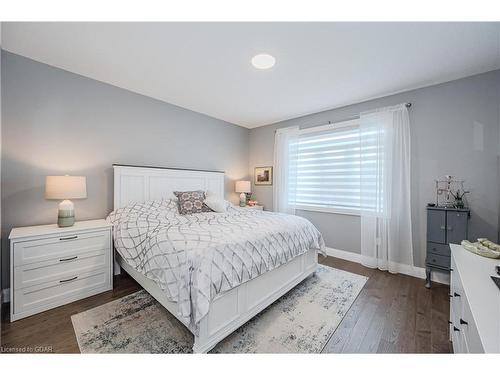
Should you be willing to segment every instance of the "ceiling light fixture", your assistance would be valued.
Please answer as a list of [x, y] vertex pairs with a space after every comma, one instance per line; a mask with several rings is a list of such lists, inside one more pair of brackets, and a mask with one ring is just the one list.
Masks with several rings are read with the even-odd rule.
[[252, 65], [257, 69], [262, 69], [260, 70], [268, 69], [272, 68], [275, 65], [276, 59], [271, 55], [263, 53], [264, 54], [259, 54], [254, 56], [251, 61]]

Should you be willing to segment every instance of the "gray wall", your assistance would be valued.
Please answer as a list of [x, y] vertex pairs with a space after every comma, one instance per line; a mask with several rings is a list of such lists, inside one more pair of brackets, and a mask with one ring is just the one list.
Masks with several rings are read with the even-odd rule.
[[[415, 265], [423, 266], [425, 254], [425, 204], [434, 200], [433, 180], [446, 174], [452, 174], [465, 178], [472, 193], [470, 203], [472, 207], [471, 239], [482, 235], [497, 241], [500, 202], [498, 192], [499, 171], [498, 158], [500, 133], [499, 93], [500, 71], [493, 72], [311, 115], [248, 131], [240, 127], [52, 67], [3, 51], [1, 76], [2, 94], [2, 223], [3, 287], [8, 287], [8, 244], [5, 239], [11, 227], [55, 222], [58, 202], [43, 199], [44, 177], [49, 174], [81, 174], [87, 176], [88, 199], [75, 201], [78, 220], [103, 217], [112, 209], [112, 163], [138, 164], [224, 170], [227, 176], [226, 191], [229, 199], [237, 202], [233, 181], [252, 175], [254, 167], [272, 165], [275, 128], [296, 125], [308, 127], [351, 117], [365, 110], [408, 101], [414, 103], [410, 112], [412, 131], [412, 195], [415, 259]], [[354, 252], [360, 250], [359, 217], [302, 211], [298, 213], [311, 220], [323, 233], [328, 246]], [[262, 202], [268, 209], [272, 209], [272, 187], [254, 187], [254, 197]], [[484, 130], [483, 143], [472, 147], [474, 122], [482, 124]]]
[[[471, 191], [469, 202], [472, 210], [470, 238], [487, 237], [495, 241], [498, 239], [499, 203], [497, 152], [499, 148], [499, 98], [500, 70], [446, 83], [306, 116], [251, 130], [250, 135], [250, 174], [255, 166], [273, 165], [274, 132], [276, 128], [298, 125], [303, 128], [343, 120], [366, 110], [406, 102], [413, 104], [410, 114], [411, 125], [412, 187], [412, 204], [414, 260], [416, 266], [423, 266], [425, 259], [425, 243], [426, 227], [425, 207], [428, 202], [434, 202], [434, 179], [449, 174], [466, 179], [466, 185]], [[360, 220], [358, 216], [299, 211], [298, 214], [311, 220], [322, 232], [329, 247], [360, 253]], [[272, 187], [256, 186], [254, 197], [265, 205], [266, 209], [272, 209]], [[474, 127], [483, 129], [483, 138], [474, 140]]]
[[[11, 227], [52, 223], [56, 221], [58, 201], [44, 200], [44, 177], [51, 174], [70, 174], [87, 176], [88, 199], [75, 201], [77, 220], [105, 217], [112, 209], [112, 163], [151, 165], [226, 171], [226, 198], [237, 202], [238, 198], [234, 191], [234, 180], [248, 177], [248, 130], [222, 121], [30, 60], [4, 51], [2, 55], [3, 124], [2, 171], [2, 231], [4, 240], [2, 244], [3, 264], [9, 265], [7, 237]], [[4, 266], [2, 287], [8, 287], [8, 272]]]

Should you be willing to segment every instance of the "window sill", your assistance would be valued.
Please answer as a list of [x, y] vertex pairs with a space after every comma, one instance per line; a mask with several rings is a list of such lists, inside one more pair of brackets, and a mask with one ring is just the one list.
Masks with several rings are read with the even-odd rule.
[[354, 216], [361, 216], [360, 211], [360, 210], [351, 209], [333, 208], [325, 207], [307, 206], [297, 205], [294, 209], [301, 211], [308, 211], [335, 214]]

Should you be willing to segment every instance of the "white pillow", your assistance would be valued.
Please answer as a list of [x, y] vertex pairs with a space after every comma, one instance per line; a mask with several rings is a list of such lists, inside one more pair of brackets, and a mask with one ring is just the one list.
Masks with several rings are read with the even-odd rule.
[[230, 203], [223, 199], [217, 198], [213, 196], [208, 196], [204, 201], [205, 204], [211, 209], [216, 212], [223, 213], [221, 212], [226, 212], [228, 205], [228, 203]]

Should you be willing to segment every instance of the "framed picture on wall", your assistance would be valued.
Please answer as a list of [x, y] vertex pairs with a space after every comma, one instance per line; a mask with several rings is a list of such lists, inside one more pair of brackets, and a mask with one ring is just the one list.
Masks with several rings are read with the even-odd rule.
[[254, 179], [254, 184], [257, 185], [272, 185], [273, 176], [272, 174], [273, 168], [270, 166], [266, 167], [257, 167], [255, 168]]

